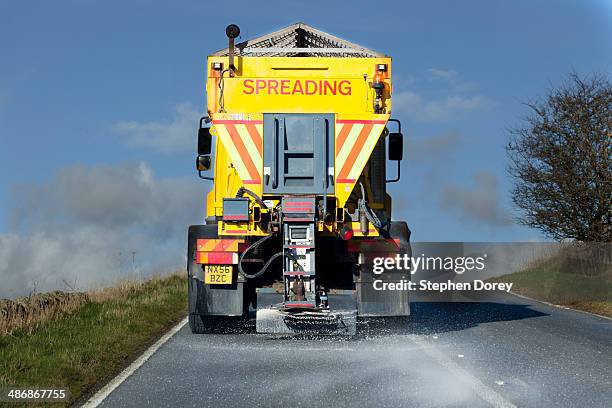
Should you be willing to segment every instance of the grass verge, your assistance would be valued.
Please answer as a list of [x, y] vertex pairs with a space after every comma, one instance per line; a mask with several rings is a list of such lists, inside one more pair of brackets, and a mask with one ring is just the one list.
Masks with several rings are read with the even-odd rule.
[[600, 264], [595, 267], [585, 268], [578, 264], [572, 259], [564, 255], [558, 255], [538, 262], [525, 270], [493, 278], [488, 281], [495, 282], [510, 282], [514, 284], [512, 288], [513, 292], [530, 298], [610, 317], [612, 317], [612, 272], [608, 265]]
[[141, 351], [169, 327], [182, 319], [187, 314], [186, 287], [186, 278], [184, 274], [176, 274], [169, 277], [153, 279], [142, 284], [126, 283], [117, 287], [89, 293], [89, 301], [70, 314], [57, 319], [43, 322], [34, 331], [24, 328], [0, 337], [0, 387], [43, 388], [66, 388], [70, 390], [72, 403], [115, 375], [130, 362], [135, 354]]

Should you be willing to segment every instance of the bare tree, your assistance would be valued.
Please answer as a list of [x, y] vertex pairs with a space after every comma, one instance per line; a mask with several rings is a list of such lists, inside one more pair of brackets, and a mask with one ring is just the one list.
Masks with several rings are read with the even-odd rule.
[[509, 131], [511, 137], [506, 151], [510, 160], [509, 173], [513, 178], [512, 201], [522, 211], [517, 221], [524, 225], [537, 228], [553, 239], [570, 239], [593, 242], [612, 242], [612, 86], [607, 76], [595, 75], [588, 78], [582, 78], [573, 72], [563, 85], [550, 91], [544, 100], [527, 103], [531, 111], [520, 126]]

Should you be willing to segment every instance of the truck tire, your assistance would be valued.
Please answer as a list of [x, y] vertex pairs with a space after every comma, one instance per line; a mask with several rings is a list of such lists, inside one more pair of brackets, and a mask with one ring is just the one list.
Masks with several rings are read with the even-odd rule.
[[189, 314], [189, 326], [193, 334], [203, 334], [207, 332], [208, 328], [207, 324], [204, 323], [205, 316], [204, 316], [197, 314]]
[[196, 268], [200, 267], [195, 261], [195, 245], [198, 238], [217, 238], [217, 225], [191, 225], [188, 231], [188, 243], [187, 256], [188, 288], [189, 326], [193, 334], [203, 334], [210, 330], [210, 323], [206, 316], [201, 314], [193, 313], [194, 307], [197, 301], [197, 294], [193, 277], [196, 273]]

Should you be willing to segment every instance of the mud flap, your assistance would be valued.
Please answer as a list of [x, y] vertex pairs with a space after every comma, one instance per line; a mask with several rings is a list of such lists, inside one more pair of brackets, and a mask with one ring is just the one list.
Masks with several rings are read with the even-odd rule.
[[208, 315], [227, 316], [243, 316], [248, 310], [247, 283], [245, 279], [239, 275], [235, 267], [231, 285], [212, 285], [204, 283], [204, 272], [201, 264], [196, 263], [195, 251], [197, 239], [201, 238], [218, 239], [216, 224], [209, 225], [193, 225], [188, 228], [188, 249], [187, 256], [189, 313], [202, 316]]
[[[381, 274], [374, 274], [372, 261], [374, 257], [383, 256], [389, 256], [389, 254], [379, 254], [375, 252], [371, 252], [366, 255], [367, 262], [361, 265], [360, 273], [355, 282], [358, 310], [359, 316], [368, 317], [379, 317], [410, 316], [409, 290], [380, 290], [383, 283], [400, 284], [411, 280], [411, 272], [404, 270], [386, 270]], [[410, 241], [411, 232], [405, 222], [391, 222], [388, 238], [399, 240], [399, 254], [412, 256]]]
[[397, 284], [410, 281], [411, 276], [409, 272], [387, 272], [381, 275], [372, 274], [371, 268], [363, 267], [359, 278], [356, 282], [356, 293], [358, 301], [358, 305], [359, 315], [364, 317], [387, 316], [410, 316], [409, 292], [406, 290], [375, 290], [385, 283], [390, 283]]

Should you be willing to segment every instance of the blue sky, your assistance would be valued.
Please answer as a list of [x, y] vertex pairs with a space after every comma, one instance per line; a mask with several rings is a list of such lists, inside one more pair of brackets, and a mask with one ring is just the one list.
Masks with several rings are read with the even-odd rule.
[[[537, 231], [513, 224], [504, 151], [507, 128], [516, 125], [527, 109], [520, 103], [543, 94], [573, 70], [584, 75], [595, 71], [609, 73], [612, 68], [612, 6], [610, 1], [500, 1], [356, 2], [282, 1], [254, 7], [255, 2], [235, 0], [229, 6], [219, 2], [173, 1], [107, 1], [1, 2], [0, 17], [0, 234], [31, 233], [36, 228], [29, 219], [33, 212], [44, 222], [59, 214], [44, 208], [50, 193], [71, 180], [70, 171], [92, 175], [91, 183], [96, 183], [95, 171], [112, 172], [114, 166], [123, 169], [141, 168], [144, 179], [172, 187], [174, 182], [197, 184], [190, 199], [200, 207], [208, 184], [196, 180], [193, 168], [196, 128], [193, 118], [205, 107], [204, 79], [206, 55], [227, 45], [223, 28], [231, 22], [241, 26], [243, 40], [301, 21], [394, 57], [395, 115], [402, 119], [407, 142], [402, 182], [392, 186], [400, 218], [408, 219], [415, 241], [523, 241], [543, 238]], [[62, 210], [63, 225], [77, 223], [82, 219]], [[73, 207], [59, 198], [48, 205]], [[104, 218], [100, 211], [91, 216]]]

